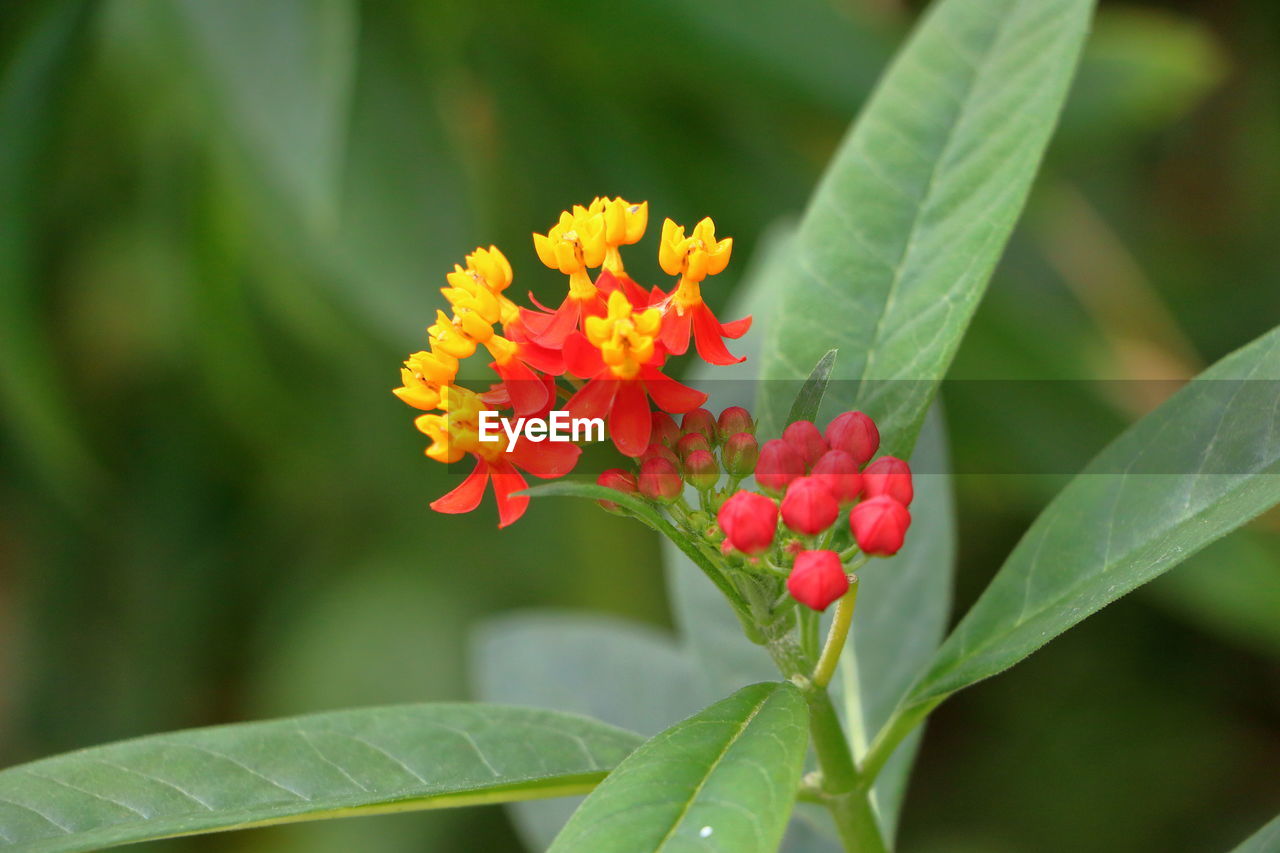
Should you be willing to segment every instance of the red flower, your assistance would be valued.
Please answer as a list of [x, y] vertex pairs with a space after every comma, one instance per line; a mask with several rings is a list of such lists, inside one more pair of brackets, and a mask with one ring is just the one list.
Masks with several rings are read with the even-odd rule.
[[796, 556], [793, 568], [787, 580], [788, 591], [798, 602], [818, 611], [823, 611], [832, 603], [842, 597], [849, 590], [849, 580], [838, 555], [830, 550], [802, 551]]
[[790, 424], [783, 430], [782, 439], [795, 447], [803, 456], [806, 466], [810, 467], [818, 461], [829, 449], [828, 444], [823, 435], [811, 421], [801, 420]]
[[884, 495], [865, 500], [854, 507], [850, 515], [850, 527], [861, 550], [868, 555], [891, 556], [900, 550], [912, 518], [907, 508], [892, 498]]
[[610, 296], [607, 316], [587, 318], [584, 333], [572, 333], [565, 341], [564, 353], [567, 368], [573, 375], [590, 379], [565, 405], [572, 417], [587, 418], [605, 417], [615, 446], [626, 456], [640, 456], [649, 445], [653, 422], [648, 401], [650, 397], [658, 408], [670, 413], [683, 413], [696, 408], [706, 401], [707, 394], [688, 387], [665, 375], [659, 370], [665, 356], [656, 340], [661, 314], [653, 307], [637, 312], [621, 290], [615, 290]]
[[743, 490], [736, 493], [722, 505], [717, 515], [717, 523], [726, 536], [726, 541], [736, 549], [747, 554], [757, 554], [768, 549], [772, 543], [776, 532], [778, 517], [778, 507], [774, 501], [760, 494]]
[[528, 484], [521, 471], [543, 479], [561, 477], [570, 472], [576, 464], [581, 452], [581, 448], [569, 443], [544, 441], [534, 442], [521, 437], [512, 446], [510, 451], [475, 453], [476, 463], [471, 473], [459, 486], [430, 504], [431, 508], [442, 513], [465, 513], [474, 510], [482, 500], [487, 485], [492, 479], [499, 515], [499, 527], [505, 527], [517, 520], [524, 514], [530, 500], [528, 496], [514, 494], [527, 488]]
[[863, 475], [867, 496], [874, 497], [885, 495], [892, 498], [905, 506], [909, 506], [914, 495], [911, 471], [907, 463], [897, 457], [885, 456], [873, 462], [864, 469]]
[[863, 491], [863, 478], [853, 457], [844, 451], [833, 449], [824, 454], [813, 467], [810, 476], [823, 484], [837, 501], [843, 505], [852, 504]]
[[755, 480], [764, 488], [772, 492], [781, 493], [796, 478], [804, 475], [806, 466], [802, 454], [791, 444], [781, 439], [771, 439], [765, 443], [761, 449], [755, 471]]
[[850, 411], [837, 416], [826, 428], [825, 437], [829, 447], [849, 453], [859, 465], [864, 464], [874, 456], [880, 441], [878, 430], [873, 420], [862, 412]]
[[802, 477], [794, 480], [788, 487], [781, 505], [782, 518], [787, 527], [798, 533], [809, 535], [821, 533], [834, 523], [839, 514], [839, 506], [836, 499], [821, 481], [813, 477]]

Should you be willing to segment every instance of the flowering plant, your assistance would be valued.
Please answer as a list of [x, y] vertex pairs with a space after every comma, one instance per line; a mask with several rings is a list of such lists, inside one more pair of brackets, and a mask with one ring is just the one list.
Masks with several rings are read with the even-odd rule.
[[[1016, 664], [1099, 609], [1280, 503], [1280, 431], [1276, 423], [1280, 328], [1228, 355], [1116, 437], [1043, 511], [976, 601], [947, 634], [955, 537], [938, 390], [1029, 190], [1063, 100], [1091, 16], [1090, 0], [939, 0], [893, 64], [827, 171], [803, 219], [740, 287], [760, 310], [724, 323], [704, 299], [703, 286], [727, 268], [735, 247], [707, 218], [688, 230], [666, 219], [656, 253], [670, 286], [638, 281], [625, 270], [621, 251], [644, 238], [649, 207], [610, 197], [572, 208], [532, 241], [538, 260], [568, 278], [564, 299], [551, 306], [513, 301], [514, 265], [495, 247], [477, 249], [445, 276], [447, 305], [427, 329], [428, 348], [406, 358], [395, 395], [415, 409], [431, 461], [462, 466], [460, 482], [430, 505], [446, 515], [476, 511], [492, 491], [500, 528], [521, 520], [535, 495], [585, 497], [666, 537], [679, 638], [568, 616], [490, 627], [476, 653], [484, 701], [367, 708], [158, 735], [72, 752], [0, 771], [0, 849], [52, 853], [278, 823], [507, 802], [525, 838], [559, 853], [648, 853], [652, 851], [884, 851], [892, 848], [921, 726], [947, 698]], [[756, 399], [715, 402], [697, 379], [674, 379], [682, 357], [690, 375], [735, 369], [751, 350]], [[592, 434], [610, 444], [616, 460], [604, 471], [583, 472], [583, 446]], [[1275, 851], [1276, 822], [1239, 850]], [[480, 352], [493, 374], [476, 383], [462, 365]], [[566, 439], [556, 431], [560, 415], [587, 427]]]

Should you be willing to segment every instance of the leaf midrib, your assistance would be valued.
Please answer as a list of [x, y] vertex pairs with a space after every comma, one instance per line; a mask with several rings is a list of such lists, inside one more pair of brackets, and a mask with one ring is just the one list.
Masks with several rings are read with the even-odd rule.
[[[993, 48], [1000, 43], [1013, 16], [1007, 14], [1001, 16], [977, 62], [971, 66], [972, 70], [966, 81], [964, 91], [951, 114], [942, 148], [930, 167], [924, 190], [915, 207], [900, 256], [894, 267], [890, 285], [881, 306], [862, 367], [855, 399], [862, 399], [864, 386], [870, 377], [880, 346], [884, 324], [901, 286], [902, 278], [915, 247], [922, 217], [925, 210], [932, 207], [931, 200], [935, 192], [939, 174], [951, 151], [958, 134], [959, 124], [956, 120], [968, 110], [979, 80], [996, 52]], [[1013, 0], [1007, 9], [1017, 5], [1017, 0]]]
[[[1039, 618], [1066, 600], [1072, 598], [1075, 592], [1087, 586], [1098, 579], [1099, 575], [1090, 575], [1068, 587], [1033, 612], [1031, 616], [1022, 618], [1011, 628], [990, 637], [977, 645], [963, 649], [948, 670], [953, 671], [993, 645], [1006, 638], [1023, 625]], [[1158, 529], [1158, 533], [1142, 543], [1121, 552], [1118, 558], [1112, 561], [1112, 567], [1139, 552], [1151, 542], [1161, 539], [1169, 533], [1194, 521], [1237, 493], [1252, 477], [1264, 475], [1265, 469], [1275, 466], [1277, 460], [1273, 459], [1259, 470], [1235, 478], [1235, 484], [1219, 500], [1206, 504], [1192, 514], [1182, 516], [1178, 521]], [[904, 706], [915, 706], [934, 699], [940, 695], [949, 695], [950, 691], [945, 694], [934, 692], [922, 694], [912, 691], [910, 701], [903, 702]], [[1090, 610], [1080, 618], [1086, 618], [1106, 606], [1105, 602]], [[1201, 548], [1230, 531], [1225, 530], [1201, 544]], [[1101, 574], [1105, 575], [1110, 569], [1104, 568]], [[1137, 584], [1125, 592], [1136, 588]]]
[[709, 766], [706, 772], [684, 804], [669, 830], [663, 837], [655, 848], [655, 853], [659, 853], [671, 839], [686, 817], [702, 791], [728, 753], [741, 738], [749, 726], [767, 703], [777, 695], [776, 689], [760, 700], [748, 716], [743, 719], [736, 732], [730, 737], [721, 751]]

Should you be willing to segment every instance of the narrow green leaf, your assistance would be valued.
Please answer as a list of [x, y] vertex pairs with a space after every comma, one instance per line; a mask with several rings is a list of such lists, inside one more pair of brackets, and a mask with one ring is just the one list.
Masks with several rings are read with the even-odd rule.
[[1240, 845], [1234, 849], [1233, 853], [1280, 853], [1280, 816], [1271, 821], [1256, 833], [1248, 838]]
[[[704, 674], [696, 668], [693, 656], [676, 644], [670, 633], [645, 625], [599, 615], [566, 611], [540, 610], [511, 613], [484, 621], [474, 635], [472, 656], [478, 698], [485, 701], [520, 704], [582, 714], [650, 737], [694, 713], [714, 699]], [[578, 805], [572, 797], [511, 804], [512, 818], [530, 850], [546, 850]]]
[[1217, 363], [1107, 447], [1040, 515], [990, 585], [940, 649], [927, 675], [912, 689], [907, 704], [923, 705], [1004, 670], [1118, 597], [1152, 579], [1280, 501], [1280, 425], [1277, 421], [1277, 402], [1280, 398], [1280, 327]]
[[832, 382], [853, 384], [843, 405], [866, 411], [878, 421], [886, 452], [906, 457], [1025, 200], [1060, 109], [1083, 42], [1093, 3], [1089, 0], [941, 0], [934, 5], [895, 60], [834, 159], [802, 221], [790, 270], [775, 284], [782, 296], [763, 365], [764, 383], [759, 414], [765, 435], [776, 432], [787, 403], [778, 393], [830, 348], [839, 348], [841, 357]]
[[817, 419], [819, 410], [837, 357], [837, 350], [831, 349], [822, 356], [812, 370], [794, 399], [786, 421], [789, 424], [801, 420], [813, 421]]
[[664, 850], [771, 853], [777, 849], [791, 810], [808, 742], [806, 703], [797, 689], [788, 683], [751, 685], [663, 732], [639, 748], [612, 773], [573, 816], [549, 850], [554, 853], [651, 853]]
[[364, 709], [158, 735], [79, 751], [0, 771], [0, 847], [38, 853], [89, 850], [152, 839], [309, 820], [498, 802], [585, 793], [641, 742], [639, 736], [586, 718], [548, 711], [495, 705], [429, 704]]

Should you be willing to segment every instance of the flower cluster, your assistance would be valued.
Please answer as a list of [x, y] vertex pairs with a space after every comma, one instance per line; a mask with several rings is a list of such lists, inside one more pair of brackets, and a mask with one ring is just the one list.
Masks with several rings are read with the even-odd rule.
[[[788, 424], [781, 437], [758, 444], [751, 414], [738, 406], [724, 410], [717, 419], [702, 407], [686, 413], [679, 425], [663, 412], [652, 415], [654, 441], [636, 461], [636, 470], [612, 469], [601, 474], [597, 483], [665, 507], [689, 533], [718, 543], [722, 557], [746, 572], [762, 572], [785, 578], [791, 598], [815, 610], [823, 610], [850, 588], [846, 563], [873, 556], [891, 556], [901, 548], [911, 519], [908, 507], [913, 497], [912, 474], [906, 462], [888, 455], [872, 460], [879, 447], [879, 433], [871, 418], [860, 412], [845, 412], [834, 419], [823, 432], [808, 420]], [[686, 483], [699, 494], [699, 507], [689, 507], [684, 497]], [[742, 480], [753, 475], [760, 492], [737, 488]], [[623, 511], [612, 501], [600, 501], [609, 511]]]
[[[810, 421], [797, 421], [787, 426], [781, 438], [768, 441], [761, 449], [754, 478], [765, 494], [740, 490], [725, 501], [716, 518], [726, 537], [725, 546], [749, 555], [760, 555], [773, 549], [779, 562], [786, 553], [794, 555], [793, 566], [787, 576], [787, 589], [795, 599], [816, 610], [822, 610], [845, 593], [850, 585], [844, 564], [859, 551], [866, 557], [894, 555], [902, 547], [911, 519], [908, 507], [914, 495], [911, 470], [905, 461], [887, 455], [871, 461], [879, 448], [879, 434], [873, 419], [855, 410], [838, 415], [822, 432]], [[847, 514], [847, 534], [836, 525]], [[779, 535], [779, 516], [783, 532]]]
[[[732, 238], [716, 239], [713, 220], [705, 218], [689, 233], [669, 219], [664, 223], [659, 250], [660, 266], [677, 280], [669, 292], [655, 286], [647, 289], [625, 274], [620, 248], [640, 241], [647, 226], [648, 203], [633, 204], [621, 198], [599, 198], [564, 212], [546, 234], [533, 234], [534, 249], [543, 264], [568, 276], [568, 293], [557, 308], [518, 306], [505, 295], [513, 280], [513, 267], [497, 247], [478, 248], [446, 275], [447, 286], [440, 290], [453, 311], [440, 311], [427, 331], [429, 349], [411, 354], [401, 370], [402, 385], [393, 392], [406, 403], [425, 412], [414, 423], [431, 441], [425, 455], [446, 464], [474, 456], [475, 468], [460, 486], [431, 504], [446, 514], [472, 511], [492, 481], [502, 527], [521, 517], [527, 505], [525, 473], [547, 479], [570, 473], [581, 452], [577, 445], [519, 438], [481, 441], [480, 412], [509, 409], [517, 416], [544, 416], [565, 396], [564, 410], [576, 418], [603, 418], [616, 449], [628, 457], [640, 457], [650, 445], [654, 411], [679, 414], [701, 407], [707, 396], [676, 381], [662, 372], [667, 357], [687, 352], [691, 336], [698, 354], [713, 365], [737, 362], [723, 341], [740, 337], [750, 328], [750, 317], [722, 325], [702, 299], [701, 283], [726, 268], [732, 249]], [[460, 363], [483, 348], [498, 381], [482, 392], [458, 384]]]

